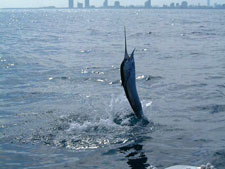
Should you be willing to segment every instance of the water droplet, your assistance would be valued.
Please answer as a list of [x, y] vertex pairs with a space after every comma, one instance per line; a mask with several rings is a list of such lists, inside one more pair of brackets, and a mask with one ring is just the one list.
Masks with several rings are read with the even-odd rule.
[[101, 79], [97, 79], [98, 82], [103, 82], [105, 81]]
[[144, 77], [146, 76], [142, 75], [140, 77], [139, 75], [136, 79], [138, 80], [146, 78]]
[[87, 74], [89, 72], [85, 69], [82, 69], [81, 73], [83, 74]]
[[147, 107], [151, 106], [152, 102], [148, 102], [150, 103], [146, 103], [146, 107]]

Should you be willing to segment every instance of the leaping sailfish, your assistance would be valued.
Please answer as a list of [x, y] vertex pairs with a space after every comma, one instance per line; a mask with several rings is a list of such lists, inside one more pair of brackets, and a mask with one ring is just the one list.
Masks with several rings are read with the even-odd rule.
[[123, 87], [127, 98], [137, 118], [145, 122], [145, 123], [148, 122], [147, 118], [144, 116], [141, 103], [137, 92], [136, 85], [135, 65], [134, 56], [135, 48], [129, 57], [127, 50], [126, 31], [126, 30], [124, 27], [125, 41], [125, 53], [124, 58], [121, 64], [120, 69], [121, 78], [122, 84]]

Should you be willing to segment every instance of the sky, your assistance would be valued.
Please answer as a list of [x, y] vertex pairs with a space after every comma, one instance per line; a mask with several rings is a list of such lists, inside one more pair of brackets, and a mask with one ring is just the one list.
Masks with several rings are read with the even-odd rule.
[[[41, 7], [50, 6], [63, 7], [67, 7], [68, 5], [68, 0], [0, 0], [0, 8], [15, 8], [34, 7]], [[119, 0], [122, 6], [123, 5], [143, 5], [146, 0]], [[152, 0], [152, 5], [155, 6], [161, 6], [164, 4], [169, 4], [172, 2], [178, 2], [180, 3], [184, 0]], [[207, 1], [208, 0], [187, 0], [189, 4], [193, 4], [197, 5], [199, 3], [202, 5], [206, 5]], [[90, 4], [93, 5], [98, 6], [102, 6], [104, 0], [90, 0]], [[221, 4], [225, 4], [225, 0], [211, 0], [211, 5], [213, 5], [215, 3]], [[77, 3], [78, 2], [84, 3], [84, 0], [74, 0], [75, 8]], [[113, 5], [115, 0], [107, 0], [109, 1], [109, 5]]]

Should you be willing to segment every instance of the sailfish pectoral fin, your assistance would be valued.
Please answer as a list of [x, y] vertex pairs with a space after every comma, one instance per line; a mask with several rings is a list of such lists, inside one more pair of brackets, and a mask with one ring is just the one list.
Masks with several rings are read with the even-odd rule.
[[124, 82], [125, 80], [123, 68], [124, 66], [124, 60], [121, 64], [120, 69], [121, 81], [121, 85], [124, 86]]
[[131, 70], [127, 70], [125, 73], [123, 70], [124, 61], [121, 65], [120, 71], [121, 75], [121, 79], [122, 83], [121, 84], [124, 88], [127, 84], [128, 79], [129, 80], [131, 72], [129, 71]]

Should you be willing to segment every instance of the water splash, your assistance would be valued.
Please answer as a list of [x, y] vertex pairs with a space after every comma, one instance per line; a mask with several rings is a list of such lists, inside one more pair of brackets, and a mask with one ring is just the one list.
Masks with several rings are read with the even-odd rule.
[[[14, 137], [13, 141], [24, 143], [42, 143], [46, 145], [57, 146], [72, 150], [79, 150], [94, 149], [111, 145], [112, 144], [124, 144], [132, 140], [134, 133], [146, 132], [141, 129], [142, 127], [138, 125], [137, 120], [131, 109], [127, 109], [126, 107], [130, 108], [129, 103], [124, 95], [115, 96], [113, 94], [109, 102], [102, 103], [101, 108], [94, 104], [95, 100], [92, 96], [86, 97], [85, 95], [82, 102], [85, 102], [86, 107], [83, 107], [75, 112], [69, 112], [65, 113], [55, 110], [50, 110], [44, 113], [23, 113], [18, 115], [21, 119], [21, 123], [17, 123], [17, 125], [8, 129], [8, 134]], [[143, 101], [145, 107], [149, 107], [151, 103], [147, 101]], [[152, 128], [148, 126], [147, 132], [151, 132]], [[65, 114], [60, 116], [59, 114]]]

